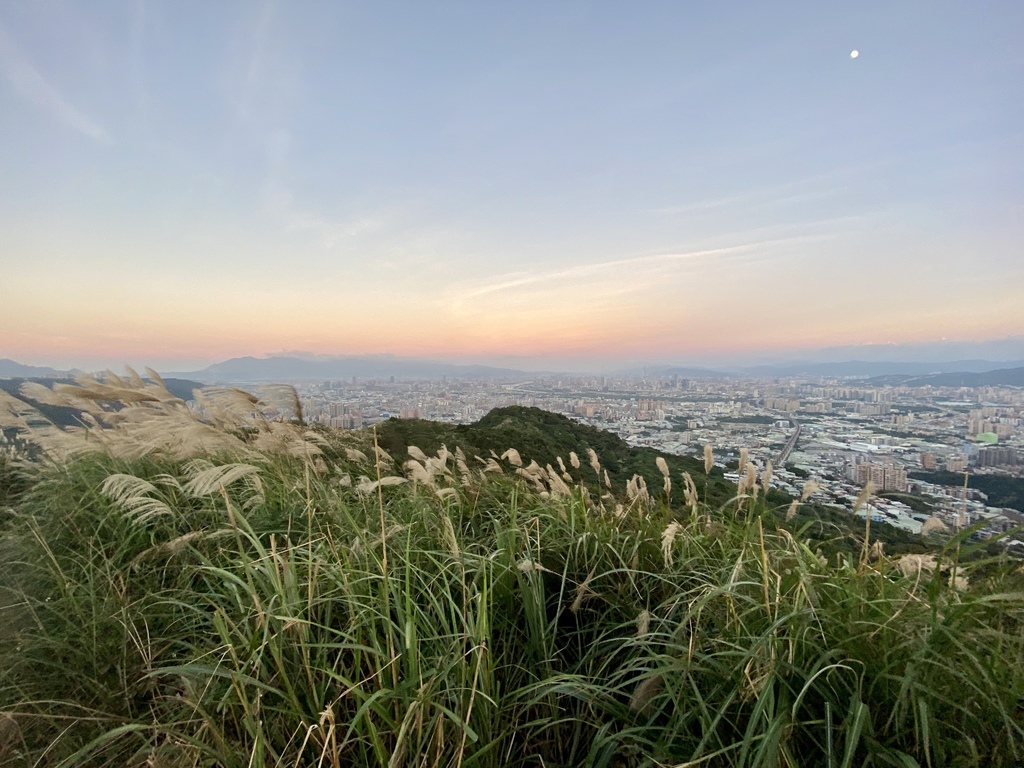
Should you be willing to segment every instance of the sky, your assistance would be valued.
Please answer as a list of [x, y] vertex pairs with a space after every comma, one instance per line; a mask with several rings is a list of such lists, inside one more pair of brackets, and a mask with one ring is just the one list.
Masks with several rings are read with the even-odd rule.
[[810, 354], [815, 349], [1018, 339], [1024, 332], [1024, 3], [895, 0], [846, 2], [252, 2], [0, 0], [0, 357], [54, 367], [144, 365], [182, 370], [240, 355], [385, 353], [466, 362], [582, 369], [641, 360], [681, 364]]

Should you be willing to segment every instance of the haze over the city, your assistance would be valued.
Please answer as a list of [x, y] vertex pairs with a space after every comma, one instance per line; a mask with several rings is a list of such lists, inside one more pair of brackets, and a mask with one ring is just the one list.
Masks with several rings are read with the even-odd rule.
[[184, 371], [230, 357], [300, 350], [319, 355], [384, 353], [461, 362], [571, 369], [656, 361], [683, 363], [810, 355], [821, 349], [964, 349], [1020, 349], [1024, 331], [1024, 47], [1024, 6], [1018, 2], [676, 3], [388, 3], [4, 2], [0, 11], [0, 357], [57, 367], [144, 364]]

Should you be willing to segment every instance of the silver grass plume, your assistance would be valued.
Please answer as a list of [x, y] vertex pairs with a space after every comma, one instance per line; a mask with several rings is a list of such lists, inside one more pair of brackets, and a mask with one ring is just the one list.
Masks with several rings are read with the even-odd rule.
[[365, 464], [369, 463], [368, 456], [363, 452], [357, 449], [345, 447], [344, 452], [348, 460], [356, 463]]
[[649, 711], [651, 702], [662, 688], [662, 678], [660, 674], [655, 674], [645, 679], [638, 684], [631, 697], [629, 706], [631, 710], [645, 713]]
[[677, 536], [682, 530], [682, 526], [677, 522], [673, 521], [664, 530], [661, 537], [661, 544], [664, 561], [666, 569], [671, 567], [673, 563], [673, 545]]
[[567, 496], [572, 493], [569, 487], [552, 467], [549, 463], [546, 467], [548, 476], [547, 481], [552, 493], [556, 495]]
[[522, 467], [523, 463], [519, 452], [513, 448], [509, 448], [499, 457], [504, 460], [508, 460], [513, 466]]
[[669, 477], [670, 473], [666, 460], [661, 456], [657, 456], [655, 461], [658, 469], [664, 477]]
[[687, 505], [690, 506], [694, 514], [697, 512], [699, 499], [697, 489], [694, 481], [692, 477], [689, 473], [684, 471], [682, 475], [684, 483], [684, 497]]
[[414, 445], [410, 445], [407, 449], [409, 456], [413, 459], [425, 465], [428, 457], [426, 455], [421, 449]]
[[652, 615], [650, 611], [646, 609], [640, 611], [637, 617], [636, 624], [636, 638], [643, 638], [648, 632]]
[[855, 513], [863, 506], [867, 503], [874, 491], [873, 483], [869, 480], [861, 490], [854, 504], [853, 511]]
[[434, 479], [431, 473], [418, 461], [414, 459], [410, 459], [403, 465], [410, 477], [414, 482], [418, 482], [428, 486], [434, 486]]

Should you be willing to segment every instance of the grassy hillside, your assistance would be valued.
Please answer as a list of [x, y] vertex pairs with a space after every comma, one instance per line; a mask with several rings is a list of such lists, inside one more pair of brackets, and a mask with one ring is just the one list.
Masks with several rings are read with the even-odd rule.
[[663, 499], [661, 483], [604, 498], [587, 484], [588, 460], [562, 474], [519, 464], [424, 447], [391, 454], [361, 438], [247, 417], [257, 404], [240, 392], [203, 394], [201, 416], [185, 410], [151, 383], [121, 382], [122, 408], [108, 414], [93, 400], [91, 432], [34, 435], [49, 461], [26, 465], [17, 456], [4, 458], [8, 512], [0, 541], [0, 765], [323, 766], [1018, 765], [1024, 756], [1024, 597], [1009, 563], [961, 563], [965, 542], [952, 540], [930, 556], [890, 557], [867, 542], [860, 552], [823, 557], [814, 544], [770, 525], [771, 507], [750, 498], [718, 505], [676, 502], [685, 481], [672, 469], [673, 495]]

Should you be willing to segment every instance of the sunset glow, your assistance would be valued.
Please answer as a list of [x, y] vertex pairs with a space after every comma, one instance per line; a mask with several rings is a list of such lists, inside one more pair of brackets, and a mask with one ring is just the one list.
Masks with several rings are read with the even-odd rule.
[[817, 4], [696, 10], [668, 2], [627, 13], [620, 7], [424, 5], [348, 8], [267, 3], [202, 5], [57, 3], [7, 4], [0, 8], [0, 261], [0, 358], [57, 366], [152, 364], [182, 370], [231, 357], [297, 350], [321, 355], [383, 353], [464, 361], [518, 360], [569, 369], [645, 360], [684, 363], [853, 345], [1024, 337], [1024, 167], [1021, 40], [1024, 11], [1010, 3], [988, 12], [919, 3], [826, 9]]

